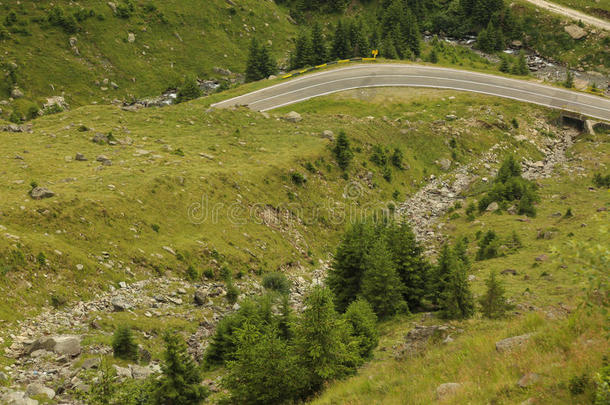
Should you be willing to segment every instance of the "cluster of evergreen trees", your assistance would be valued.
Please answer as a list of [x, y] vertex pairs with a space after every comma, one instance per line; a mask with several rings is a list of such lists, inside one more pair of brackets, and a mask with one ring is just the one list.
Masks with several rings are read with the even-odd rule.
[[[362, 300], [353, 302], [341, 316], [337, 313], [331, 290], [317, 285], [310, 292], [304, 302], [305, 308], [302, 314], [296, 315], [292, 313], [287, 296], [273, 293], [244, 301], [242, 307], [237, 312], [226, 317], [221, 321], [206, 352], [205, 362], [208, 366], [226, 364], [229, 373], [223, 380], [223, 386], [230, 391], [232, 400], [237, 403], [276, 404], [302, 400], [319, 391], [327, 381], [349, 375], [371, 355], [378, 342], [378, 336], [375, 314], [368, 303]], [[278, 307], [280, 311], [274, 311], [273, 307]]]
[[247, 58], [246, 77], [246, 82], [256, 81], [267, 78], [278, 72], [277, 64], [270, 51], [269, 47], [265, 45], [261, 45], [258, 41], [256, 37], [254, 37], [251, 42], [248, 59]]

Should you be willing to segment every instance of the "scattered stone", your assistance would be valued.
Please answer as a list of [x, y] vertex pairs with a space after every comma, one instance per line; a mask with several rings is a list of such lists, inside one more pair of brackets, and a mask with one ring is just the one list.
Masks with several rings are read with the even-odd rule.
[[208, 290], [199, 289], [195, 291], [194, 296], [194, 300], [195, 304], [201, 306], [205, 304], [208, 293]]
[[587, 31], [575, 24], [570, 24], [572, 25], [565, 26], [564, 29], [573, 39], [578, 40], [582, 39], [583, 38], [588, 35]]
[[497, 202], [493, 202], [489, 204], [486, 209], [487, 212], [494, 212], [498, 210], [499, 208], [499, 204]]
[[65, 101], [64, 97], [60, 96], [53, 96], [55, 97], [51, 97], [47, 98], [47, 102], [43, 105], [43, 110], [49, 109], [52, 108], [57, 108], [61, 110], [65, 110], [69, 109], [69, 105]]
[[534, 384], [540, 379], [540, 375], [539, 375], [535, 373], [527, 373], [520, 378], [517, 384], [520, 388], [525, 388], [529, 387]]
[[8, 378], [6, 374], [2, 372], [0, 372], [0, 382], [3, 382], [8, 381]]
[[128, 37], [127, 41], [130, 43], [134, 43], [136, 39], [135, 34], [130, 32], [129, 34], [128, 32]]
[[108, 136], [105, 134], [101, 133], [97, 133], [91, 138], [92, 142], [99, 144], [107, 144], [108, 142]]
[[162, 249], [175, 256], [176, 256], [176, 253], [171, 247], [167, 246], [163, 246]]
[[292, 111], [284, 116], [283, 119], [286, 121], [294, 123], [297, 123], [303, 120], [300, 114], [294, 111]]
[[442, 399], [448, 396], [453, 395], [461, 388], [461, 384], [457, 383], [445, 383], [440, 385], [439, 385], [436, 390], [436, 394], [438, 399]]
[[54, 192], [46, 188], [42, 187], [36, 187], [30, 191], [30, 195], [33, 199], [38, 200], [48, 198], [55, 196]]
[[452, 162], [448, 159], [444, 158], [439, 161], [436, 162], [439, 167], [444, 171], [448, 171], [451, 167], [452, 166]]
[[80, 337], [73, 335], [58, 335], [60, 336], [43, 337], [25, 346], [25, 351], [27, 354], [31, 354], [36, 351], [41, 350], [51, 351], [59, 355], [63, 355], [71, 357], [75, 357], [81, 353]]
[[132, 378], [132, 373], [130, 369], [130, 368], [121, 367], [117, 365], [113, 365], [116, 371], [117, 376], [119, 379], [123, 379]]
[[522, 346], [526, 344], [531, 338], [532, 334], [528, 334], [522, 335], [508, 338], [498, 341], [495, 345], [498, 352], [502, 353], [507, 352]]
[[150, 368], [137, 365], [130, 364], [129, 367], [131, 371], [131, 377], [134, 379], [138, 380], [142, 380], [148, 378], [153, 372]]
[[24, 98], [24, 93], [18, 87], [14, 87], [11, 92], [11, 97], [14, 99]]
[[81, 366], [81, 368], [86, 370], [91, 369], [96, 369], [99, 367], [100, 363], [100, 358], [96, 357], [92, 357], [85, 360]]
[[448, 325], [431, 325], [433, 326], [416, 325], [414, 329], [410, 330], [405, 337], [405, 342], [395, 347], [395, 357], [401, 359], [415, 356], [421, 354], [431, 342], [440, 342], [446, 340], [453, 328]]
[[39, 401], [29, 398], [24, 392], [18, 391], [13, 391], [15, 392], [10, 392], [1, 397], [3, 403], [7, 405], [38, 405]]
[[505, 275], [511, 275], [516, 276], [518, 274], [516, 270], [512, 269], [506, 269], [500, 272], [502, 273], [500, 274]]
[[128, 310], [132, 308], [132, 304], [122, 297], [119, 296], [117, 297], [112, 298], [111, 303], [112, 306], [115, 311], [118, 312], [124, 311]]
[[76, 161], [87, 161], [86, 156], [85, 158], [84, 154], [80, 153], [76, 153], [75, 158]]
[[459, 118], [455, 115], [453, 114], [449, 114], [447, 115], [446, 115], [445, 119], [449, 121], [453, 121], [458, 119]]
[[324, 130], [322, 134], [322, 138], [328, 139], [332, 141], [336, 140], [335, 139], [333, 131], [329, 130]]
[[549, 257], [545, 254], [544, 254], [537, 256], [535, 259], [535, 261], [539, 262], [543, 262], [547, 260], [548, 258]]
[[30, 397], [37, 396], [45, 396], [51, 400], [56, 396], [55, 391], [39, 383], [32, 383], [27, 386], [26, 391], [26, 395]]

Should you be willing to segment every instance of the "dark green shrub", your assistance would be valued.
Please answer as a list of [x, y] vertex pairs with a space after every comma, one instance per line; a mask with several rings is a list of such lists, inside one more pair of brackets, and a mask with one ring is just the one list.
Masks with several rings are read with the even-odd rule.
[[278, 292], [282, 294], [289, 294], [291, 287], [291, 283], [288, 279], [283, 273], [277, 272], [266, 274], [263, 278], [262, 284], [265, 289], [274, 291]]
[[138, 346], [134, 339], [131, 328], [126, 325], [119, 325], [117, 329], [115, 330], [112, 341], [113, 355], [117, 358], [136, 361], [138, 356]]
[[157, 224], [151, 224], [151, 227], [154, 232], [158, 233], [160, 229], [160, 226]]
[[132, 14], [135, 10], [135, 6], [131, 0], [126, 0], [116, 5], [116, 14], [119, 18], [128, 19], [130, 18]]
[[304, 166], [306, 170], [313, 174], [317, 172], [317, 170], [314, 165], [310, 162], [306, 162]]
[[305, 184], [307, 180], [305, 177], [305, 176], [298, 172], [295, 172], [291, 174], [291, 179], [294, 184], [299, 186]]
[[569, 384], [569, 390], [572, 395], [579, 395], [584, 393], [586, 389], [590, 382], [590, 378], [587, 374], [583, 374], [579, 376], [574, 376], [570, 379]]
[[477, 251], [476, 260], [485, 260], [497, 257], [499, 253], [498, 251], [500, 244], [500, 240], [496, 234], [493, 230], [489, 230], [483, 237], [479, 242], [479, 250]]
[[55, 26], [62, 28], [65, 33], [69, 34], [73, 34], [77, 32], [78, 28], [76, 20], [74, 16], [66, 14], [63, 9], [59, 6], [55, 6], [48, 12], [48, 21], [50, 25]]
[[345, 132], [342, 129], [339, 133], [333, 152], [339, 166], [343, 170], [347, 170], [348, 167], [353, 158], [353, 153], [350, 146], [350, 143]]
[[45, 266], [47, 261], [45, 254], [42, 252], [41, 252], [36, 256], [36, 260], [40, 267], [41, 266]]
[[384, 179], [388, 182], [391, 182], [392, 180], [392, 173], [391, 169], [387, 166], [386, 166], [382, 168], [382, 175]]
[[596, 187], [601, 188], [610, 188], [610, 174], [603, 176], [600, 173], [596, 173], [593, 178], [593, 183]]
[[215, 276], [214, 271], [210, 268], [206, 268], [208, 269], [204, 270], [204, 276], [208, 279], [213, 279]]
[[403, 152], [399, 149], [395, 148], [391, 158], [392, 165], [396, 167], [396, 168], [403, 169], [403, 164], [404, 156]]
[[495, 271], [491, 271], [489, 278], [485, 282], [487, 288], [485, 294], [478, 299], [481, 306], [481, 310], [484, 317], [492, 319], [496, 319], [504, 317], [507, 310], [511, 307], [507, 302], [505, 296], [505, 290], [501, 282], [497, 279]]
[[199, 271], [192, 265], [189, 265], [187, 269], [186, 274], [187, 279], [191, 281], [195, 281], [199, 279], [200, 277]]
[[50, 297], [50, 303], [53, 308], [58, 309], [66, 305], [68, 301], [68, 299], [63, 295], [56, 293], [52, 293]]
[[372, 149], [372, 154], [370, 158], [371, 161], [377, 165], [381, 167], [387, 165], [388, 161], [388, 158], [385, 151], [384, 150], [380, 145], [374, 145]]
[[179, 89], [176, 100], [176, 103], [180, 103], [195, 99], [201, 97], [202, 91], [195, 77], [189, 76], [184, 79], [183, 85]]

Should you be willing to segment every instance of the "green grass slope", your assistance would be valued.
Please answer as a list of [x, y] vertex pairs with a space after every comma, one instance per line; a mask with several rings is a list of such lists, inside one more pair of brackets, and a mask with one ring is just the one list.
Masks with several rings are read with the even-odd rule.
[[[248, 45], [253, 35], [273, 44], [273, 49], [284, 50], [295, 29], [284, 11], [273, 3], [247, 0], [233, 6], [224, 0], [197, 1], [193, 0], [149, 1], [134, 1], [135, 8], [128, 18], [122, 18], [103, 0], [89, 1], [80, 5], [67, 1], [29, 1], [5, 2], [0, 6], [0, 23], [5, 25], [12, 15], [16, 20], [4, 28], [4, 35], [0, 35], [0, 50], [3, 64], [16, 63], [16, 81], [28, 99], [33, 101], [53, 95], [64, 95], [69, 104], [82, 105], [94, 101], [107, 103], [114, 99], [149, 96], [156, 96], [169, 87], [175, 85], [187, 74], [203, 77], [215, 76], [214, 67], [220, 67], [237, 72], [244, 72]], [[90, 16], [82, 21], [76, 21], [76, 32], [70, 33], [60, 26], [50, 24], [47, 20], [53, 6], [60, 6], [67, 17], [82, 9]], [[10, 90], [8, 81], [2, 80], [0, 84], [0, 98], [8, 98]], [[117, 83], [118, 89], [103, 83], [104, 79]], [[135, 34], [135, 41], [129, 42], [129, 33]], [[124, 1], [116, 1], [119, 8]]]

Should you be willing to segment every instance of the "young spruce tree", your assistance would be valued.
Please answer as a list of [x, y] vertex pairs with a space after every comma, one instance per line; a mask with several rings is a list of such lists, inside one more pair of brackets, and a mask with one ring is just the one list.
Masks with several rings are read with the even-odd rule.
[[496, 272], [492, 271], [489, 276], [489, 277], [485, 282], [487, 288], [485, 294], [478, 299], [481, 306], [482, 313], [485, 318], [496, 319], [504, 317], [507, 310], [511, 307], [507, 302], [505, 296], [505, 290], [501, 282], [497, 279]]

